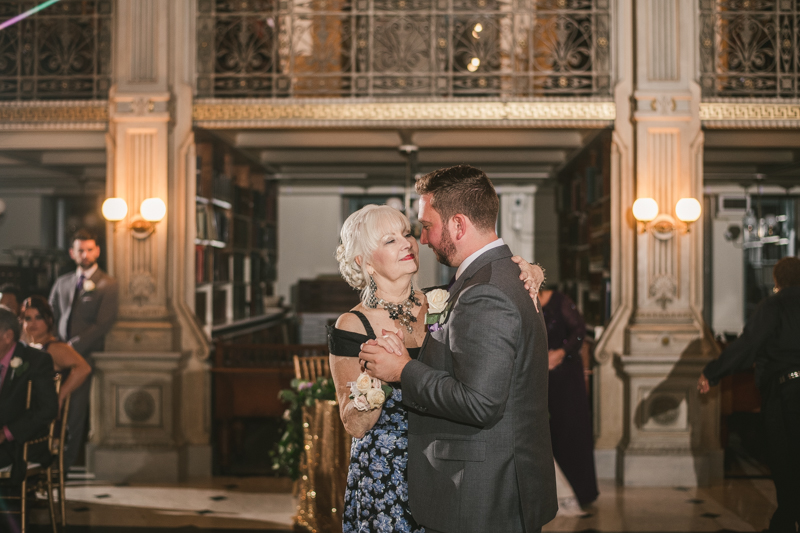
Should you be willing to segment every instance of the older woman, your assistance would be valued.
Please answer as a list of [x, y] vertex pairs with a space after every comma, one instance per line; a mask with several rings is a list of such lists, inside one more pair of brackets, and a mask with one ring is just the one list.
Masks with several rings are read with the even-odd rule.
[[52, 333], [54, 318], [53, 312], [47, 300], [40, 296], [32, 296], [23, 301], [20, 311], [20, 320], [30, 346], [46, 351], [51, 355], [56, 372], [66, 376], [60, 388], [58, 403], [60, 411], [66, 398], [85, 381], [91, 372], [91, 366], [69, 344], [59, 341]]
[[[418, 245], [410, 230], [409, 221], [402, 213], [388, 206], [368, 205], [350, 216], [343, 225], [336, 255], [343, 278], [354, 288], [362, 291], [362, 303], [338, 318], [335, 327], [329, 328], [330, 367], [336, 386], [341, 418], [348, 433], [353, 435], [343, 517], [343, 532], [380, 531], [424, 532], [409, 513], [406, 474], [407, 450], [407, 416], [398, 384], [383, 384], [362, 373], [358, 358], [360, 345], [385, 330], [395, 332], [402, 329], [405, 343], [411, 357], [417, 357], [426, 334], [424, 319], [428, 305], [424, 294], [414, 287], [413, 279], [419, 267]], [[519, 260], [522, 272], [519, 279], [526, 280], [526, 285], [535, 299], [542, 270]]]

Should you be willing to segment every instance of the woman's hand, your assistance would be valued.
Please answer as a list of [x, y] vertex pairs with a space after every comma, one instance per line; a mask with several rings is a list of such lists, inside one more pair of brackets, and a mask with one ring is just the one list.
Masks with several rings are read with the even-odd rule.
[[519, 265], [521, 271], [519, 279], [524, 282], [524, 287], [529, 293], [533, 301], [537, 311], [539, 311], [538, 300], [538, 294], [540, 287], [544, 280], [544, 270], [538, 265], [532, 265], [519, 256], [513, 256], [512, 260]]
[[709, 392], [710, 388], [710, 384], [707, 378], [706, 378], [702, 372], [699, 378], [697, 385], [697, 389], [700, 394], [705, 394]]
[[549, 370], [552, 370], [557, 367], [562, 363], [566, 353], [563, 347], [555, 350], [548, 350]]

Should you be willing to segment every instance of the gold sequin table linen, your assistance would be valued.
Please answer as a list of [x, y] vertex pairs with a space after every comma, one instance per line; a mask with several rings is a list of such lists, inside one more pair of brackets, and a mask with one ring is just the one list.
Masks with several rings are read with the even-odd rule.
[[341, 422], [337, 402], [330, 400], [317, 400], [313, 406], [303, 408], [303, 423], [304, 453], [301, 460], [300, 477], [297, 483], [298, 507], [297, 514], [294, 519], [296, 525], [312, 533], [342, 532], [342, 521], [341, 514], [344, 508], [344, 499], [351, 441]]

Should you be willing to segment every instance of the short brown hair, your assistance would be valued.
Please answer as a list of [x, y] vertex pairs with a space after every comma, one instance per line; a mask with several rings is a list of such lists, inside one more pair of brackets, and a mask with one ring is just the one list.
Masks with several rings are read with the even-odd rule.
[[75, 240], [82, 241], [86, 241], [91, 240], [97, 242], [97, 236], [95, 232], [87, 228], [81, 228], [74, 233], [72, 237], [71, 244], [74, 244]]
[[777, 286], [782, 289], [787, 287], [800, 286], [800, 258], [792, 257], [785, 257], [777, 262], [773, 269], [773, 276]]
[[445, 224], [456, 214], [464, 214], [479, 230], [486, 231], [495, 230], [499, 208], [499, 199], [491, 182], [485, 173], [479, 169], [468, 165], [459, 165], [442, 169], [427, 174], [418, 180], [415, 186], [416, 191], [420, 196], [428, 194], [432, 195], [431, 205], [439, 214]]

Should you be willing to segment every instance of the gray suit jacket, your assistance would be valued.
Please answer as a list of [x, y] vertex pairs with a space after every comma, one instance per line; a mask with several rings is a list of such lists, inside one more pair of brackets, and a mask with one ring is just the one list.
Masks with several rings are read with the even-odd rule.
[[51, 291], [49, 300], [53, 309], [58, 336], [66, 342], [70, 342], [75, 350], [83, 356], [88, 357], [94, 352], [103, 350], [105, 336], [116, 321], [118, 310], [118, 285], [115, 279], [98, 268], [90, 279], [96, 286], [90, 291], [84, 288], [78, 296], [78, 301], [74, 301], [77, 278], [76, 271], [66, 274], [58, 278]]
[[519, 279], [519, 267], [510, 260], [512, 254], [506, 245], [487, 251], [471, 264], [450, 289], [449, 312], [441, 330], [427, 334], [419, 359], [408, 363], [402, 374], [403, 402], [409, 406], [408, 466], [409, 502], [411, 513], [420, 524], [437, 531], [467, 533], [535, 531], [554, 517], [557, 510], [554, 465], [550, 439], [548, 405], [548, 362], [546, 329], [542, 314], [538, 313]]

